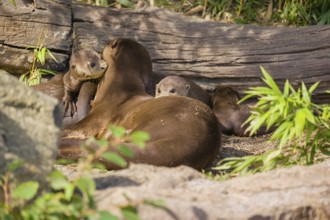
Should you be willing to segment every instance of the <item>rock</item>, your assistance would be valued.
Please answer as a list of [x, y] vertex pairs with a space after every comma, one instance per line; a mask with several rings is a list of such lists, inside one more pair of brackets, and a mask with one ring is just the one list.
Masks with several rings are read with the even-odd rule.
[[0, 173], [3, 174], [7, 169], [9, 164], [16, 159], [24, 160], [24, 165], [15, 171], [14, 176], [14, 182], [18, 182], [30, 180], [38, 180], [42, 184], [45, 180], [45, 176], [52, 170], [59, 143], [62, 119], [62, 107], [55, 99], [34, 91], [16, 78], [8, 74], [4, 71], [0, 70], [0, 159]]
[[[119, 208], [132, 203], [137, 207], [140, 218], [145, 220], [152, 219], [170, 220], [175, 219], [203, 220], [226, 219], [330, 219], [330, 161], [307, 167], [296, 167], [281, 169], [249, 176], [236, 178], [231, 180], [221, 182], [208, 179], [203, 175], [188, 167], [182, 166], [174, 168], [156, 167], [149, 165], [134, 165], [127, 169], [113, 172], [105, 176], [96, 178], [98, 189], [96, 193], [97, 207], [102, 210], [108, 210], [120, 216]], [[146, 205], [144, 201], [164, 201], [164, 207], [158, 208]]]

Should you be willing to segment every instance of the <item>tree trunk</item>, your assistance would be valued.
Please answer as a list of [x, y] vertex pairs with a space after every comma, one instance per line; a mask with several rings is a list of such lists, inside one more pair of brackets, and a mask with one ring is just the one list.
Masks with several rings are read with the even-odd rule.
[[25, 48], [37, 44], [39, 37], [46, 32], [48, 36], [45, 41], [45, 46], [54, 51], [59, 59], [59, 64], [52, 62], [46, 67], [58, 70], [64, 70], [71, 48], [75, 49], [92, 47], [101, 52], [107, 41], [120, 37], [133, 38], [145, 46], [150, 52], [153, 62], [154, 72], [164, 75], [180, 75], [193, 80], [210, 91], [218, 84], [232, 86], [241, 92], [252, 86], [263, 85], [259, 66], [263, 66], [281, 86], [288, 78], [293, 85], [297, 86], [303, 81], [309, 86], [318, 81], [322, 81], [315, 93], [315, 102], [329, 102], [330, 95], [325, 92], [330, 89], [330, 26], [312, 26], [295, 28], [283, 27], [265, 27], [250, 25], [240, 25], [226, 24], [189, 17], [176, 13], [156, 8], [145, 8], [134, 10], [120, 10], [84, 5], [64, 0], [38, 0], [35, 7], [27, 0], [17, 0], [17, 9], [8, 3], [0, 3], [0, 37], [0, 68], [4, 69], [13, 73], [20, 73], [25, 71], [31, 63], [31, 53], [28, 54]]

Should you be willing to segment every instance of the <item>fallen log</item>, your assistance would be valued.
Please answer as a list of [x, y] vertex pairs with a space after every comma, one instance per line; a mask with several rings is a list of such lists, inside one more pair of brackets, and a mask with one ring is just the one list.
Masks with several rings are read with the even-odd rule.
[[36, 43], [42, 29], [47, 31], [48, 37], [45, 42], [46, 46], [62, 58], [58, 64], [54, 63], [48, 66], [56, 70], [63, 70], [72, 49], [92, 47], [101, 52], [107, 41], [118, 37], [133, 38], [146, 46], [152, 56], [154, 72], [164, 76], [173, 74], [183, 76], [195, 81], [209, 91], [219, 84], [232, 86], [241, 92], [252, 86], [263, 85], [259, 66], [263, 66], [281, 86], [287, 78], [295, 87], [303, 81], [309, 86], [317, 81], [321, 81], [319, 88], [315, 91], [315, 102], [329, 102], [330, 95], [325, 92], [330, 89], [330, 26], [284, 27], [269, 27], [249, 25], [240, 25], [226, 24], [189, 17], [162, 9], [156, 8], [143, 8], [135, 10], [119, 10], [86, 5], [62, 0], [53, 1], [47, 0], [38, 0], [35, 6], [28, 4], [24, 0], [16, 1], [20, 3], [15, 10], [9, 3], [0, 3], [0, 34], [0, 53], [4, 56], [0, 57], [0, 67], [10, 72], [26, 69], [28, 61], [25, 47]]

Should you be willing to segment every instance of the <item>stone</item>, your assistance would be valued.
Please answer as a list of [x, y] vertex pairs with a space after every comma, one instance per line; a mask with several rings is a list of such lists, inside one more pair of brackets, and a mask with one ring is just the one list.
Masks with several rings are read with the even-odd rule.
[[4, 174], [7, 170], [9, 165], [13, 160], [18, 159], [24, 161], [24, 164], [15, 171], [13, 183], [19, 183], [23, 181], [33, 180], [43, 183], [47, 174], [53, 169], [53, 165], [56, 155], [60, 139], [60, 135], [63, 111], [61, 106], [55, 99], [35, 91], [4, 71], [0, 70], [0, 162], [0, 174]]
[[[217, 181], [208, 179], [203, 175], [189, 167], [181, 166], [175, 168], [157, 167], [141, 164], [132, 166], [128, 169], [113, 172], [96, 178], [98, 189], [95, 196], [99, 209], [109, 211], [120, 216], [120, 208], [130, 204], [137, 207], [139, 217], [144, 220], [153, 219], [171, 220], [176, 219], [187, 220], [240, 219], [330, 219], [330, 161], [319, 164], [305, 167], [300, 166], [276, 170], [244, 177], [239, 177], [225, 181]], [[146, 204], [146, 201], [163, 202], [164, 206], [159, 209]]]

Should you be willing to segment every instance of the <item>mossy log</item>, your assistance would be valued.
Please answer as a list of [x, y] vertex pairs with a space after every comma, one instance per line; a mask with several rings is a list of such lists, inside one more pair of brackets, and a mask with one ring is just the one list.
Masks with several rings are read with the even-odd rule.
[[13, 73], [20, 73], [25, 71], [32, 62], [32, 52], [25, 49], [37, 44], [39, 37], [46, 33], [45, 45], [59, 58], [59, 63], [49, 62], [47, 67], [60, 71], [64, 70], [72, 50], [82, 48], [91, 47], [101, 52], [107, 41], [120, 37], [132, 38], [146, 46], [152, 56], [154, 72], [163, 75], [180, 75], [193, 80], [210, 91], [218, 84], [232, 86], [241, 92], [252, 86], [262, 85], [262, 75], [259, 66], [263, 66], [281, 86], [288, 78], [293, 85], [297, 86], [303, 81], [309, 86], [318, 81], [322, 81], [315, 94], [315, 102], [330, 102], [330, 95], [325, 92], [330, 89], [330, 26], [284, 27], [267, 27], [263, 26], [226, 24], [189, 17], [162, 9], [149, 7], [132, 10], [119, 10], [86, 5], [65, 0], [17, 0], [17, 9], [7, 1], [0, 4], [0, 68]]

